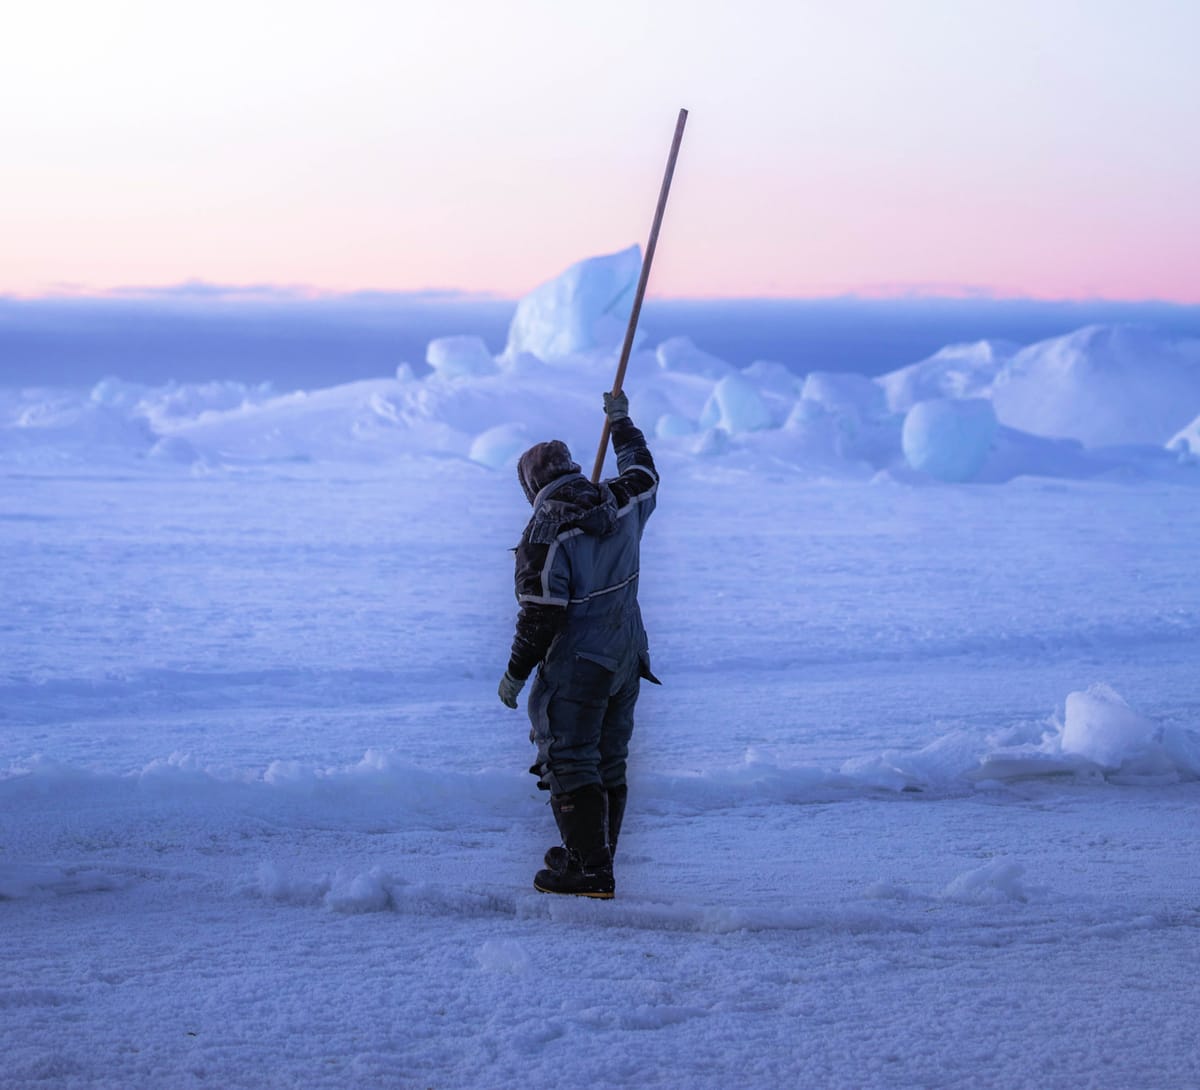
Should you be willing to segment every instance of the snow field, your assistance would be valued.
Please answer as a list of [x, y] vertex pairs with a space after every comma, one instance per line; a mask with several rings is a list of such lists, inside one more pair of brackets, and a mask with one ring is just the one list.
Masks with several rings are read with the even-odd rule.
[[1193, 345], [1125, 329], [1089, 329], [1039, 345], [957, 345], [878, 380], [762, 361], [739, 372], [681, 336], [638, 350], [627, 387], [663, 472], [659, 507], [645, 537], [641, 597], [661, 688], [644, 691], [631, 760], [631, 804], [617, 859], [618, 899], [604, 904], [538, 896], [529, 885], [554, 826], [531, 776], [527, 721], [495, 699], [513, 628], [512, 554], [527, 509], [510, 466], [526, 444], [556, 433], [588, 461], [637, 262], [637, 249], [580, 264], [524, 300], [500, 357], [475, 337], [432, 341], [426, 378], [401, 364], [393, 377], [286, 395], [236, 382], [141, 387], [111, 379], [88, 391], [0, 389], [0, 861], [3, 1087], [510, 1087], [562, 1083], [648, 1087], [1194, 1088], [1200, 912], [1195, 879], [1200, 793], [1200, 602]]
[[1190, 573], [1198, 516], [1179, 485], [1017, 482], [996, 490], [877, 483], [824, 485], [666, 456], [661, 506], [646, 535], [643, 598], [661, 690], [646, 691], [634, 742], [631, 814], [618, 859], [618, 900], [605, 905], [542, 898], [528, 884], [554, 834], [543, 796], [533, 788], [524, 720], [494, 699], [512, 622], [510, 553], [523, 513], [516, 479], [460, 460], [416, 458], [381, 469], [300, 465], [193, 473], [173, 466], [7, 476], [0, 553], [5, 569], [0, 889], [11, 945], [0, 1000], [12, 1085], [113, 1086], [515, 1086], [558, 1078], [565, 1065], [594, 1083], [647, 1086], [1190, 1086], [1197, 1059], [1190, 1002], [1196, 977], [1196, 659], [1200, 606]]
[[[225, 1085], [519, 1085], [552, 1079], [565, 1063], [585, 1079], [619, 1085], [761, 1086], [808, 1079], [834, 1086], [1187, 1086], [1196, 1049], [1187, 999], [1194, 979], [1196, 918], [1182, 883], [1194, 845], [1163, 834], [1163, 823], [1191, 821], [1195, 801], [1124, 787], [1119, 803], [1087, 797], [1094, 789], [1033, 784], [1021, 795], [946, 804], [865, 799], [824, 807], [764, 808], [710, 817], [641, 815], [629, 832], [618, 900], [609, 905], [551, 900], [527, 890], [529, 859], [545, 842], [545, 821], [494, 829], [425, 830], [406, 823], [355, 836], [308, 818], [145, 808], [113, 822], [107, 842], [68, 842], [87, 830], [47, 824], [60, 852], [107, 857], [104, 892], [50, 894], [2, 905], [18, 936], [1, 996], [13, 1085], [194, 1085], [215, 1079]], [[744, 858], [757, 845], [768, 860]]]

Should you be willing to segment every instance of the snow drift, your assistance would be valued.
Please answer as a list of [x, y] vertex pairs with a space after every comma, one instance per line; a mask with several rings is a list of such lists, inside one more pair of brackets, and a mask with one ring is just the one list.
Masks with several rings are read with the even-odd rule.
[[[1200, 341], [1173, 339], [1139, 327], [1092, 327], [1023, 348], [1000, 341], [956, 345], [877, 379], [818, 370], [800, 376], [769, 360], [739, 370], [679, 335], [633, 354], [628, 380], [634, 415], [664, 455], [689, 460], [725, 459], [742, 468], [783, 466], [812, 477], [858, 479], [883, 471], [898, 479], [998, 483], [1024, 474], [1081, 478], [1117, 472], [1195, 480], [1196, 422], [1200, 407]], [[509, 467], [528, 443], [553, 435], [582, 451], [598, 434], [600, 392], [609, 386], [640, 266], [640, 252], [633, 248], [580, 262], [531, 292], [517, 307], [504, 352], [494, 357], [479, 337], [449, 335], [430, 341], [425, 357], [431, 372], [420, 379], [403, 363], [393, 376], [279, 396], [268, 388], [222, 383], [149, 387], [108, 379], [88, 392], [13, 390], [0, 392], [0, 461], [23, 464], [153, 461], [204, 468], [297, 461], [382, 463], [418, 455], [455, 456], [497, 469]]]
[[890, 409], [894, 412], [905, 412], [921, 401], [946, 398], [971, 398], [988, 396], [992, 386], [1004, 365], [1016, 354], [1020, 346], [1006, 341], [985, 341], [947, 346], [927, 359], [889, 373], [878, 380], [885, 392]]
[[[689, 771], [634, 769], [636, 794], [647, 806], [702, 811], [775, 802], [799, 804], [913, 791], [941, 798], [1013, 781], [1062, 776], [1120, 784], [1167, 784], [1200, 779], [1200, 729], [1162, 725], [1134, 710], [1108, 685], [1101, 683], [1066, 696], [1064, 715], [983, 734], [965, 729], [952, 730], [919, 750], [887, 750], [831, 766], [779, 763], [750, 750], [739, 763]], [[166, 799], [259, 812], [303, 812], [311, 820], [336, 821], [340, 826], [369, 829], [402, 813], [405, 824], [452, 829], [466, 819], [480, 822], [513, 820], [525, 808], [528, 776], [516, 769], [465, 772], [416, 766], [384, 750], [371, 749], [356, 763], [333, 766], [279, 759], [260, 769], [210, 766], [180, 752], [125, 773], [95, 771], [36, 756], [0, 771], [0, 804], [14, 811], [52, 798], [80, 803], [148, 803]], [[28, 896], [37, 888], [75, 888], [90, 877], [48, 871], [0, 873], [0, 896]]]
[[996, 376], [992, 396], [1001, 423], [1041, 436], [1074, 438], [1091, 447], [1137, 444], [1164, 445], [1195, 416], [1200, 403], [1200, 341], [1165, 338], [1148, 329], [1131, 326], [1090, 326], [1063, 337], [1033, 345], [1014, 355]]

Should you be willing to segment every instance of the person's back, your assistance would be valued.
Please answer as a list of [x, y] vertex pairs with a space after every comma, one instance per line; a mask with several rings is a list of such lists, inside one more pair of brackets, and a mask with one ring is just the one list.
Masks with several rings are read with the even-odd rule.
[[501, 699], [513, 708], [524, 681], [536, 666], [538, 672], [528, 701], [538, 758], [532, 769], [550, 797], [565, 847], [547, 852], [547, 869], [537, 874], [534, 886], [543, 891], [610, 897], [613, 891], [611, 857], [626, 805], [625, 765], [641, 677], [652, 680], [646, 636], [637, 600], [641, 535], [655, 504], [659, 476], [642, 434], [629, 419], [624, 398], [605, 397], [620, 476], [595, 486], [585, 478], [560, 441], [538, 444], [520, 457], [517, 474], [534, 510], [516, 552], [516, 594], [521, 607], [508, 670], [501, 684]]

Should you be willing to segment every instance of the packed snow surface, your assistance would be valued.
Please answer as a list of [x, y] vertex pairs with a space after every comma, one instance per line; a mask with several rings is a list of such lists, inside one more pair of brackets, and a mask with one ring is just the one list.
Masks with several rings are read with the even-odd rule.
[[[7, 942], [0, 1000], [5, 1087], [518, 1087], [562, 1084], [645, 1087], [1195, 1088], [1200, 922], [1195, 870], [1200, 806], [1200, 518], [1195, 465], [1170, 443], [1200, 412], [1194, 404], [1160, 437], [1095, 447], [1090, 436], [1026, 431], [993, 400], [1016, 349], [946, 351], [900, 381], [789, 371], [766, 360], [738, 372], [683, 341], [635, 353], [627, 383], [634, 419], [650, 434], [664, 483], [643, 545], [641, 598], [661, 687], [644, 691], [634, 740], [630, 803], [611, 904], [540, 896], [530, 886], [554, 825], [531, 776], [527, 721], [496, 699], [514, 620], [511, 552], [528, 511], [511, 465], [525, 445], [558, 434], [590, 461], [614, 361], [611, 345], [559, 351], [628, 287], [635, 260], [541, 293], [504, 356], [452, 335], [430, 344], [431, 376], [397, 375], [289, 396], [239, 383], [0, 391], [0, 913]], [[1090, 378], [1072, 369], [1082, 406], [1115, 389], [1142, 425], [1159, 419], [1157, 402]], [[1164, 351], [1156, 367], [1186, 393], [1187, 352]]]

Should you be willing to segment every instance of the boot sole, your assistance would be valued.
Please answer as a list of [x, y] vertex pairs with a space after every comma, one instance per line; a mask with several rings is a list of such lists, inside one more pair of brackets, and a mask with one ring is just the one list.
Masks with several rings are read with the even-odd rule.
[[600, 892], [571, 891], [546, 889], [539, 885], [535, 881], [533, 884], [534, 890], [544, 894], [583, 897], [594, 899], [613, 899], [615, 895], [614, 891]]

